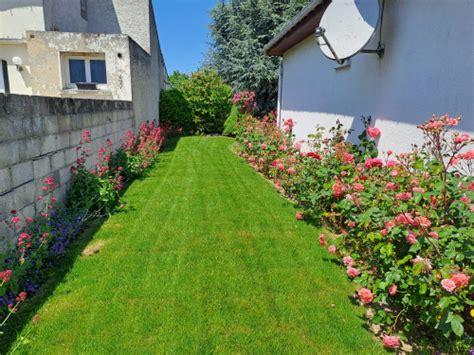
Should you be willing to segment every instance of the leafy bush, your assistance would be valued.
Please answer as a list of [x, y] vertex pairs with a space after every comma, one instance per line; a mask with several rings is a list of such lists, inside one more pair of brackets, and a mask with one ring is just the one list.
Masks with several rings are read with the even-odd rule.
[[120, 203], [120, 191], [124, 189], [126, 179], [130, 180], [141, 175], [152, 166], [164, 141], [163, 129], [156, 127], [153, 122], [148, 124], [142, 123], [137, 137], [129, 130], [122, 139], [122, 148], [115, 154], [111, 148], [113, 144], [112, 140], [107, 140], [106, 147], [101, 147], [95, 159], [95, 167], [90, 170], [87, 166], [87, 161], [90, 156], [90, 150], [87, 146], [90, 142], [90, 135], [88, 131], [84, 132], [81, 144], [78, 148], [80, 156], [76, 165], [71, 168], [73, 175], [73, 183], [68, 199], [68, 206], [76, 209], [85, 210], [99, 214], [111, 214]]
[[176, 89], [170, 89], [168, 90], [162, 90], [160, 96], [160, 123], [164, 126], [168, 126], [174, 129], [182, 129], [186, 134], [194, 131], [193, 115], [191, 108], [181, 92]]
[[365, 119], [366, 129], [361, 136], [361, 146], [355, 146], [344, 139], [347, 133], [340, 124], [331, 130], [329, 138], [324, 138], [321, 128], [312, 136], [309, 143], [311, 150], [307, 153], [302, 152], [300, 142], [292, 142], [293, 120], [286, 120], [282, 131], [268, 117], [261, 121], [250, 117], [243, 121], [238, 130], [242, 156], [255, 168], [273, 180], [284, 193], [298, 203], [302, 210], [296, 216], [324, 224], [339, 234], [333, 240], [321, 234], [320, 243], [339, 259], [346, 269], [347, 275], [361, 286], [356, 297], [372, 310], [368, 313], [372, 323], [381, 325], [384, 346], [397, 349], [402, 341], [424, 342], [445, 351], [467, 351], [473, 339], [474, 287], [472, 281], [474, 258], [474, 187], [473, 172], [474, 150], [468, 150], [474, 140], [466, 134], [448, 134], [449, 129], [458, 124], [459, 119], [443, 116], [434, 118], [419, 127], [425, 135], [425, 145], [408, 153], [396, 155], [389, 150], [382, 158], [378, 158], [374, 141], [381, 133], [378, 129], [369, 126], [371, 120]]
[[233, 96], [232, 101], [233, 105], [231, 111], [231, 112], [224, 125], [224, 130], [223, 134], [229, 136], [234, 136], [237, 132], [237, 127], [238, 121], [247, 115], [252, 115], [256, 109], [255, 96], [255, 92], [238, 92]]
[[231, 88], [223, 82], [216, 72], [205, 70], [193, 73], [189, 76], [179, 73], [174, 73], [171, 78], [171, 82], [174, 88], [179, 91], [187, 102], [192, 114], [193, 124], [192, 131], [201, 134], [221, 134], [223, 131], [224, 123], [230, 112], [231, 108]]

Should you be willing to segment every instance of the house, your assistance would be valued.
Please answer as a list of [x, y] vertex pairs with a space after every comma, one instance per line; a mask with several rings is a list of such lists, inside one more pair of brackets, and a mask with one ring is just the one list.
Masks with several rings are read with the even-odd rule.
[[137, 124], [142, 121], [158, 118], [160, 90], [166, 85], [167, 74], [160, 46], [151, 0], [1, 0], [0, 5], [0, 58], [2, 65], [0, 80], [0, 92], [15, 94], [66, 98], [132, 101]]
[[314, 132], [316, 126], [332, 127], [338, 119], [348, 128], [354, 128], [354, 133], [348, 138], [354, 141], [362, 129], [361, 116], [372, 116], [374, 125], [382, 131], [378, 149], [384, 151], [390, 149], [400, 152], [411, 150], [411, 143], [422, 143], [422, 136], [415, 126], [435, 115], [463, 116], [457, 129], [474, 134], [474, 2], [470, 0], [380, 0], [384, 5], [382, 28], [378, 27], [376, 33], [365, 48], [376, 49], [380, 41], [386, 48], [382, 58], [372, 53], [358, 53], [350, 59], [350, 64], [341, 66], [323, 54], [315, 35], [315, 29], [319, 26], [323, 15], [331, 2], [324, 0], [313, 0], [264, 48], [268, 55], [281, 57], [278, 109], [280, 119], [292, 118], [296, 123], [294, 131], [297, 139], [306, 139], [308, 134]]

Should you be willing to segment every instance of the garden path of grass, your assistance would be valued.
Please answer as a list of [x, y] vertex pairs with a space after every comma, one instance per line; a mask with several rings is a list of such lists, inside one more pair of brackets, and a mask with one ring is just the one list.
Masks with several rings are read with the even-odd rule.
[[273, 187], [231, 151], [232, 139], [218, 137], [191, 137], [181, 139], [174, 150], [163, 153], [159, 163], [147, 178], [134, 182], [125, 195], [127, 210], [113, 216], [98, 229], [89, 244], [104, 240], [105, 244], [99, 253], [89, 257], [79, 256], [39, 309], [40, 322], [26, 324], [20, 334], [28, 339], [28, 344], [19, 346], [19, 352], [50, 354], [81, 353], [261, 353], [371, 354], [383, 352], [382, 347], [365, 328], [361, 316], [363, 309], [353, 304], [350, 299], [353, 288], [340, 268], [331, 261], [327, 252], [317, 243], [318, 229], [295, 219], [295, 209], [276, 192]]

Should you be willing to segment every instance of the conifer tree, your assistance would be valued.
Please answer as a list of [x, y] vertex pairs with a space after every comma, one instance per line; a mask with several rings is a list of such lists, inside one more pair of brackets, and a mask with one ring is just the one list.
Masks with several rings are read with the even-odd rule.
[[309, 0], [221, 0], [211, 12], [212, 21], [210, 28], [212, 42], [207, 65], [216, 70], [226, 83], [231, 85], [235, 91], [256, 91], [258, 108], [260, 112], [266, 112], [276, 108], [278, 85], [278, 70], [280, 58], [266, 56], [263, 51], [264, 46], [277, 34], [286, 23], [290, 20], [307, 4]]

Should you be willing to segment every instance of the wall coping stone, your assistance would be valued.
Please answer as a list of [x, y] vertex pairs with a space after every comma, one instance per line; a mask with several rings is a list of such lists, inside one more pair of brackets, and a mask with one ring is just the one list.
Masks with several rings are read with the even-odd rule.
[[0, 94], [0, 119], [8, 116], [23, 117], [28, 117], [52, 115], [62, 115], [91, 113], [112, 111], [133, 110], [133, 103], [130, 101], [103, 100], [48, 97], [10, 94], [8, 95]]

